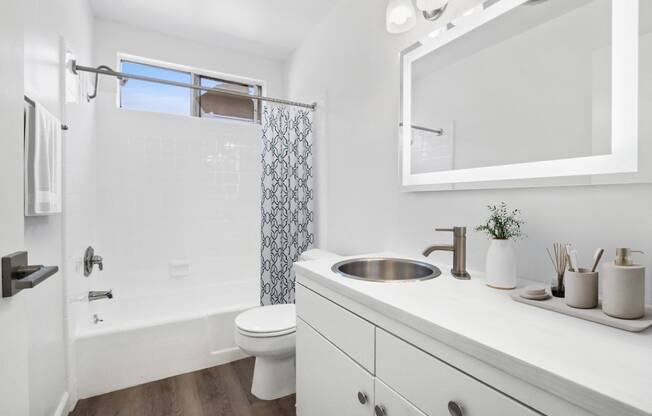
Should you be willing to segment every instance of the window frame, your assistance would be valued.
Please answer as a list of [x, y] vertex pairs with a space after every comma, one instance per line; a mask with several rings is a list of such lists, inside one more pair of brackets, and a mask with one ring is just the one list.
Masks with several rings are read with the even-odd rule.
[[[122, 72], [122, 67], [123, 61], [127, 61], [131, 63], [158, 67], [165, 69], [190, 73], [191, 79], [193, 85], [199, 86], [202, 77], [224, 82], [246, 86], [252, 86], [257, 88], [261, 96], [265, 96], [267, 88], [266, 81], [237, 75], [208, 70], [134, 55], [123, 53], [117, 53], [117, 69]], [[194, 117], [202, 119], [209, 119], [221, 121], [228, 121], [255, 124], [261, 124], [262, 114], [262, 107], [259, 100], [255, 100], [254, 115], [254, 119], [246, 119], [226, 116], [202, 117], [199, 102], [199, 97], [201, 90], [195, 89], [191, 89], [190, 117]], [[122, 86], [116, 77], [116, 86], [117, 90], [116, 99], [116, 107], [122, 110], [137, 111], [146, 111], [137, 109], [125, 108], [121, 106], [122, 98]], [[181, 116], [186, 116], [183, 115], [156, 112], [154, 113]]]

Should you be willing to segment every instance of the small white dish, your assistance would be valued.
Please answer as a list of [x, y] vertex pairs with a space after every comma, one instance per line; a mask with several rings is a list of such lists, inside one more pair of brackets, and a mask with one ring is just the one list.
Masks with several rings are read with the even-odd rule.
[[533, 285], [523, 288], [520, 293], [520, 296], [526, 299], [537, 300], [544, 300], [549, 298], [550, 294], [548, 293], [548, 289], [544, 286], [536, 285]]
[[527, 295], [523, 293], [521, 293], [520, 296], [526, 299], [533, 300], [545, 300], [550, 298], [551, 296], [548, 294], [541, 295], [535, 296], [531, 295]]

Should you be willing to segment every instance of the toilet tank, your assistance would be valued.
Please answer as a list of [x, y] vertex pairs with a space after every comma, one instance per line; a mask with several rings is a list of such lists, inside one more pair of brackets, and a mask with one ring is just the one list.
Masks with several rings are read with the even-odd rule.
[[340, 256], [334, 253], [325, 250], [319, 249], [309, 249], [300, 255], [298, 261], [305, 261], [323, 259], [334, 258], [338, 258], [342, 256]]

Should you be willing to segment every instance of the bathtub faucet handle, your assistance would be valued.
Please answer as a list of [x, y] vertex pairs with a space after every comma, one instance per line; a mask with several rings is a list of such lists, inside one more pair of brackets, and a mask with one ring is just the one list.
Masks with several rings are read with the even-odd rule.
[[88, 277], [92, 273], [94, 265], [97, 265], [100, 271], [104, 270], [103, 269], [103, 258], [100, 256], [95, 254], [93, 247], [89, 246], [84, 253], [84, 257], [83, 261], [84, 265], [84, 276]]
[[102, 271], [103, 271], [103, 259], [102, 257], [98, 255], [94, 255], [92, 259], [92, 263], [98, 265], [99, 270]]

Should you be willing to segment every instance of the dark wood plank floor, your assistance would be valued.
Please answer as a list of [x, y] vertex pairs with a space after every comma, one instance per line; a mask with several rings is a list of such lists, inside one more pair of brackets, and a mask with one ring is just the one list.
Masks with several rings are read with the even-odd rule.
[[250, 392], [253, 373], [254, 357], [243, 360], [130, 388], [86, 399], [79, 401], [71, 416], [230, 416], [295, 416], [295, 395], [272, 401], [262, 401], [255, 398]]

